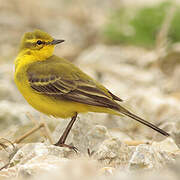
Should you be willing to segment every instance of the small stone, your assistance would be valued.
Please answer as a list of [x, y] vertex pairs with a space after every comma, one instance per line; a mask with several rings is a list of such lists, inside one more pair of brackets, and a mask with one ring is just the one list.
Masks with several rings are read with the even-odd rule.
[[178, 151], [179, 149], [178, 147], [172, 138], [166, 138], [166, 139], [160, 142], [153, 141], [155, 142], [152, 143], [152, 147], [158, 151], [171, 152], [169, 153], [173, 152], [171, 153]]
[[96, 151], [97, 149], [103, 141], [109, 137], [108, 132], [106, 127], [100, 125], [96, 125], [95, 127], [90, 130], [84, 138], [85, 147], [90, 149], [90, 151]]
[[111, 165], [116, 167], [121, 165], [122, 166], [126, 165], [130, 157], [131, 152], [127, 145], [123, 143], [117, 138], [112, 137], [112, 138], [107, 139], [99, 146], [98, 150], [94, 153], [93, 157], [100, 161], [102, 163], [106, 165]]
[[[168, 152], [164, 151], [167, 148], [163, 147], [163, 151], [160, 147], [162, 146], [162, 144], [160, 145], [157, 143], [156, 142], [153, 146], [149, 145], [142, 144], [131, 150], [133, 151], [128, 167], [130, 170], [145, 169], [156, 169], [164, 167], [166, 165], [175, 161], [175, 154], [172, 154]], [[177, 155], [179, 154], [178, 152]]]
[[19, 149], [11, 161], [10, 164], [14, 166], [15, 165], [20, 164], [18, 165], [25, 164], [30, 161], [33, 161], [33, 159], [42, 158], [40, 157], [44, 158], [46, 157], [47, 159], [50, 155], [51, 158], [56, 158], [54, 159], [61, 158], [67, 158], [71, 156], [74, 152], [69, 149], [70, 148], [59, 147], [52, 145], [47, 145], [43, 143], [30, 143], [23, 146], [23, 147]]

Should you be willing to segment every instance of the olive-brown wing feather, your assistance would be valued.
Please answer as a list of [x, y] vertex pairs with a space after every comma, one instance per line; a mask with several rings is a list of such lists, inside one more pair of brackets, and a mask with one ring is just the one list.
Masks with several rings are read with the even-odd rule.
[[97, 82], [90, 78], [87, 74], [83, 73], [80, 69], [76, 67], [71, 63], [67, 61], [56, 56], [53, 56], [45, 61], [32, 63], [27, 70], [27, 74], [30, 85], [36, 92], [53, 97], [53, 98], [60, 99], [68, 100], [82, 103], [91, 105], [98, 106], [106, 107], [114, 109], [118, 109], [119, 105], [114, 100], [122, 101]]
[[75, 81], [63, 79], [58, 77], [54, 78], [50, 77], [38, 78], [38, 76], [34, 75], [30, 74], [32, 75], [29, 75], [29, 82], [31, 87], [37, 92], [58, 99], [69, 100], [90, 105], [105, 107], [114, 109], [118, 110], [119, 109], [119, 105], [105, 93], [96, 87], [93, 83], [89, 83], [76, 80]]

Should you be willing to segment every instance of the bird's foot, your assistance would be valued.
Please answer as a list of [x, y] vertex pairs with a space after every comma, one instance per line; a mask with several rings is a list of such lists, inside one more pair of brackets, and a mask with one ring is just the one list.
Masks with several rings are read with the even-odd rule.
[[74, 150], [77, 154], [78, 150], [75, 146], [69, 145], [62, 143], [57, 143], [53, 145], [56, 145], [54, 146], [65, 147], [69, 147], [67, 148]]

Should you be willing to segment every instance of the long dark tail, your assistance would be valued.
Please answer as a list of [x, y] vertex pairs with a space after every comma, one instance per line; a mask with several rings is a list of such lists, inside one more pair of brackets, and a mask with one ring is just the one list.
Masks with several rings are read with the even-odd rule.
[[141, 118], [130, 112], [121, 106], [119, 108], [119, 112], [120, 112], [125, 115], [143, 124], [149, 127], [158, 132], [167, 137], [171, 135], [170, 134], [161, 129], [147, 121]]

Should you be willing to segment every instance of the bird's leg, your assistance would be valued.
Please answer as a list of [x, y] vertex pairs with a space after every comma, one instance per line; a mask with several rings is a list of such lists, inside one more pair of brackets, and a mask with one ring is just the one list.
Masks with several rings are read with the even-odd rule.
[[54, 143], [54, 145], [62, 147], [67, 147], [74, 150], [76, 153], [78, 149], [76, 147], [69, 145], [65, 144], [66, 139], [75, 121], [77, 117], [77, 111], [75, 115], [74, 115], [69, 123], [66, 128], [59, 140], [55, 145]]

